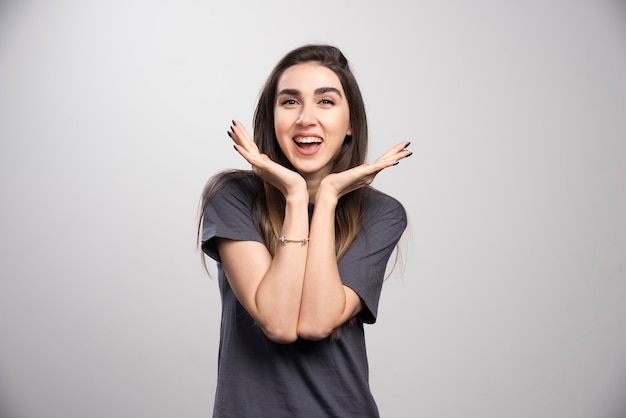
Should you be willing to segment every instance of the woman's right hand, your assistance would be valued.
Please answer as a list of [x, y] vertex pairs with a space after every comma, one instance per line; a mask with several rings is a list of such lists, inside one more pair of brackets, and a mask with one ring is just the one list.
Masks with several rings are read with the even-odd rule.
[[251, 164], [254, 173], [277, 188], [286, 198], [290, 195], [302, 192], [308, 193], [305, 179], [300, 174], [281, 165], [270, 159], [266, 154], [262, 154], [255, 143], [241, 123], [241, 122], [233, 120], [233, 124], [228, 132], [229, 137], [233, 140], [235, 148], [246, 161]]

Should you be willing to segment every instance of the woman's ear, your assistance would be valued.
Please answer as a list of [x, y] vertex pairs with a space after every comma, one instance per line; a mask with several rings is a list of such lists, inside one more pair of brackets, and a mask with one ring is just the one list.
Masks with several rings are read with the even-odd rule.
[[352, 136], [352, 130], [351, 126], [349, 126], [347, 132], [346, 131], [346, 136]]

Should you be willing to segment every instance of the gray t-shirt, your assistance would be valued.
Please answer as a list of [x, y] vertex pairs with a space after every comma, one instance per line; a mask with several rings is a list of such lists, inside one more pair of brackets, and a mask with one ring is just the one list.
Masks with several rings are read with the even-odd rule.
[[[203, 213], [202, 250], [217, 262], [218, 276], [222, 305], [217, 387], [214, 406], [214, 417], [264, 418], [379, 417], [378, 409], [369, 388], [367, 360], [363, 324], [375, 322], [387, 261], [407, 225], [406, 211], [398, 201], [372, 188], [365, 189], [363, 229], [337, 266], [343, 283], [353, 289], [362, 299], [364, 308], [358, 315], [355, 325], [343, 329], [339, 340], [308, 341], [300, 339], [290, 344], [277, 344], [267, 338], [235, 297], [222, 268], [214, 237], [264, 242], [254, 224], [251, 215], [252, 202], [257, 192], [256, 182], [251, 178], [234, 180], [219, 191]], [[309, 210], [310, 215], [314, 209], [311, 204]]]

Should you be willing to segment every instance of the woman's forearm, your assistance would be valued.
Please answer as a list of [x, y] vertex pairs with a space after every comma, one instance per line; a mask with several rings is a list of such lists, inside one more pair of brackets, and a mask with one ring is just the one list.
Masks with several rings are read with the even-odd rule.
[[[279, 242], [270, 266], [259, 284], [255, 296], [255, 303], [260, 322], [266, 335], [271, 339], [278, 342], [291, 342], [298, 338], [296, 330], [300, 309], [303, 282], [308, 249], [308, 243], [287, 242], [283, 245]], [[287, 198], [285, 213], [281, 234], [290, 240], [300, 240], [309, 237], [308, 206], [308, 194], [305, 198]]]
[[302, 338], [315, 340], [324, 338], [330, 334], [332, 330], [341, 324], [347, 308], [345, 291], [339, 275], [335, 250], [335, 226], [334, 222], [337, 200], [331, 196], [321, 196], [316, 200], [315, 209], [311, 224], [309, 248], [303, 285], [298, 326], [298, 333]]

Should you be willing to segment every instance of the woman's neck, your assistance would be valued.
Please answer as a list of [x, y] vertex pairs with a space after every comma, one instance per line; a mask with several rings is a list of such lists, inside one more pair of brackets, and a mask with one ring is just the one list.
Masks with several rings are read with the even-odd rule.
[[309, 203], [315, 203], [316, 194], [320, 184], [325, 175], [321, 175], [320, 173], [311, 173], [313, 174], [303, 175], [307, 184], [307, 188], [309, 197]]

